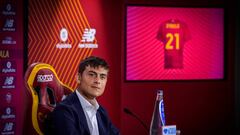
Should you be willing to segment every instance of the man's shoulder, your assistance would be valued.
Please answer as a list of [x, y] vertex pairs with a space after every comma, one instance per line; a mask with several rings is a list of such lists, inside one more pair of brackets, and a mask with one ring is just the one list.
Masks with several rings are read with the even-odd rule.
[[64, 100], [58, 103], [60, 104], [64, 104], [69, 105], [74, 103], [75, 101], [76, 103], [77, 95], [76, 97], [76, 92], [74, 92], [72, 93], [68, 95], [67, 95], [65, 99], [62, 99]]
[[70, 108], [68, 109], [75, 108], [76, 104], [79, 104], [79, 101], [78, 100], [75, 92], [74, 92], [70, 94], [63, 100], [64, 101], [59, 102], [55, 108], [55, 110], [57, 109]]

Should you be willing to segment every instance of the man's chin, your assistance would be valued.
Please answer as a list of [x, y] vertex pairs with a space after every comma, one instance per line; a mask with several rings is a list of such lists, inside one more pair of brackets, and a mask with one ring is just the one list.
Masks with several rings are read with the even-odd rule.
[[96, 98], [102, 95], [104, 93], [100, 92], [95, 92], [97, 93], [93, 93], [92, 95], [95, 99]]

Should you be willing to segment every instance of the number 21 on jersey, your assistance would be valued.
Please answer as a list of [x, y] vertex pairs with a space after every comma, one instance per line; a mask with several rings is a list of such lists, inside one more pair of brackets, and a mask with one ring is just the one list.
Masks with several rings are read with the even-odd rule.
[[[166, 34], [167, 42], [165, 48], [167, 50], [173, 50], [175, 48], [177, 50], [179, 50], [180, 46], [179, 45], [179, 33], [168, 33]], [[174, 42], [174, 38], [175, 40], [175, 45]]]

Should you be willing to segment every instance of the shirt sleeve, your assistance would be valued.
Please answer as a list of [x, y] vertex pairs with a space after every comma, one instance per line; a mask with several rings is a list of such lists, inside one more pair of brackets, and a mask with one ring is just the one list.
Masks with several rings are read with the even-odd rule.
[[157, 37], [156, 37], [159, 41], [164, 42], [165, 38], [164, 33], [163, 34], [164, 30], [163, 32], [165, 22], [164, 22], [160, 24], [157, 34]]
[[187, 24], [183, 22], [182, 23], [184, 30], [184, 41], [186, 42], [192, 38], [191, 35], [190, 31]]

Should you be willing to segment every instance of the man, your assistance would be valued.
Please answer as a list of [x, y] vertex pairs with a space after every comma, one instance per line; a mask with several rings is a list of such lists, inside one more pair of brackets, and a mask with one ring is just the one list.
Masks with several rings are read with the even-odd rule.
[[118, 135], [119, 133], [118, 129], [114, 127], [109, 118], [106, 112], [103, 107], [98, 104], [96, 97], [101, 96], [104, 92], [107, 81], [109, 67], [105, 60], [98, 57], [91, 56], [85, 59], [80, 63], [77, 78], [78, 85], [76, 90], [65, 99], [57, 105], [53, 112], [48, 116], [47, 123], [47, 134], [56, 135]]

